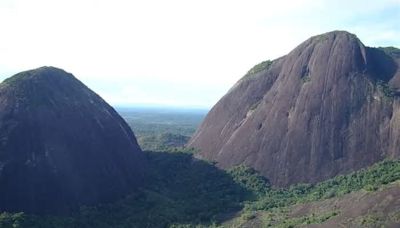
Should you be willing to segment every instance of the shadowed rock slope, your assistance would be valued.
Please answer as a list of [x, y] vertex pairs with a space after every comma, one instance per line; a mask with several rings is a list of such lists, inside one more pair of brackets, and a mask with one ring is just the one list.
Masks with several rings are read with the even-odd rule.
[[0, 85], [0, 210], [13, 211], [22, 211], [43, 214], [55, 214], [68, 212], [82, 204], [86, 205], [109, 201], [122, 196], [130, 191], [141, 183], [143, 175], [143, 155], [130, 128], [111, 106], [72, 75], [60, 69], [49, 67], [44, 67], [20, 73], [3, 81]]
[[240, 80], [231, 89], [211, 110], [189, 143], [189, 146], [200, 149], [198, 156], [205, 159], [216, 161], [219, 166], [226, 168], [243, 163], [256, 169], [269, 179], [273, 185], [284, 186], [301, 182], [316, 182], [369, 165], [387, 157], [400, 157], [400, 89], [399, 50], [395, 48], [367, 48], [355, 35], [342, 31], [335, 31], [310, 38], [301, 44], [288, 54], [273, 61], [266, 61], [254, 67]]

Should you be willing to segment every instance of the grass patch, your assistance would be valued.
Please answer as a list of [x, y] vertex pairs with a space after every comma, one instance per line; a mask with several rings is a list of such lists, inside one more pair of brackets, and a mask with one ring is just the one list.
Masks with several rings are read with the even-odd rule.
[[393, 89], [391, 89], [387, 82], [381, 81], [383, 80], [378, 80], [376, 83], [376, 87], [381, 94], [386, 98], [390, 100], [395, 96], [395, 93]]
[[312, 214], [309, 216], [305, 216], [297, 218], [281, 219], [283, 220], [277, 221], [275, 220], [267, 221], [266, 226], [270, 226], [278, 228], [291, 228], [296, 227], [301, 225], [320, 224], [328, 220], [333, 217], [337, 216], [340, 213], [337, 211], [331, 211], [333, 212], [329, 212], [318, 215], [319, 214]]
[[369, 214], [371, 215], [361, 216], [359, 217], [354, 220], [353, 223], [362, 227], [384, 227], [385, 223], [385, 222], [382, 217], [379, 216], [374, 214]]
[[305, 76], [301, 78], [301, 82], [304, 84], [311, 81], [311, 79], [310, 75], [305, 75]]
[[261, 102], [261, 98], [260, 100], [251, 105], [249, 111], [254, 111], [256, 108], [257, 110], [257, 108]]
[[260, 72], [266, 70], [267, 68], [268, 70], [271, 65], [272, 65], [273, 61], [269, 60], [265, 60], [267, 61], [264, 61], [256, 65], [252, 68], [246, 73], [245, 77], [248, 76], [253, 75]]

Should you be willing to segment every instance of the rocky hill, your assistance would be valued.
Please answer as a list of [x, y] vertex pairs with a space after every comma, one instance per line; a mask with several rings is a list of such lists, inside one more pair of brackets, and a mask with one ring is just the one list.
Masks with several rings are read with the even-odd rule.
[[365, 46], [355, 35], [342, 31], [336, 31], [312, 37], [301, 44], [288, 54], [273, 61], [266, 61], [256, 66], [232, 87], [211, 110], [189, 143], [189, 147], [194, 147], [200, 150], [198, 157], [208, 160], [216, 161], [220, 167], [227, 168], [240, 164], [244, 164], [254, 168], [270, 180], [273, 185], [284, 186], [302, 182], [314, 183], [341, 174], [365, 167], [385, 158], [399, 157], [400, 151], [400, 85], [399, 50], [395, 48], [373, 48]]
[[72, 75], [60, 69], [49, 67], [44, 67], [20, 73], [3, 81], [0, 85], [0, 210], [45, 214], [53, 214], [66, 213], [79, 206], [111, 201], [124, 195], [140, 185], [143, 180], [144, 157], [130, 128], [111, 106]]

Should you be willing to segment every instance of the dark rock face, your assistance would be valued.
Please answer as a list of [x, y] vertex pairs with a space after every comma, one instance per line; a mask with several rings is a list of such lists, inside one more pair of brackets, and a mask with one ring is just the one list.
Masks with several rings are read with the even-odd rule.
[[262, 64], [255, 67], [230, 90], [211, 110], [200, 127], [190, 141], [189, 146], [200, 149], [199, 157], [217, 162], [219, 166], [226, 168], [243, 163], [252, 167], [259, 171], [275, 185], [284, 186], [301, 182], [317, 182], [333, 176], [361, 168], [388, 157], [398, 157], [400, 153], [400, 80], [399, 59], [392, 53], [399, 49], [377, 49], [364, 46], [355, 35], [340, 31], [335, 31], [310, 38], [285, 56], [275, 60], [270, 64]]
[[60, 69], [49, 67], [43, 67], [38, 69], [20, 73], [6, 80], [0, 84], [0, 210], [13, 211], [22, 211], [43, 214], [55, 214], [68, 212], [80, 205], [87, 205], [114, 200], [131, 191], [143, 181], [144, 158], [132, 131], [115, 110], [96, 94], [79, 81], [72, 75]]

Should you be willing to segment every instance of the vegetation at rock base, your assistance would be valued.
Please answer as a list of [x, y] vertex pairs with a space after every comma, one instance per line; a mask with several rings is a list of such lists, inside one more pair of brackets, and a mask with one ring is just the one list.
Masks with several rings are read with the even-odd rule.
[[233, 180], [245, 189], [253, 193], [254, 195], [261, 196], [265, 195], [270, 189], [270, 184], [268, 180], [253, 169], [243, 165], [239, 165], [228, 170], [227, 173], [231, 176]]
[[[285, 208], [298, 203], [311, 202], [338, 196], [364, 189], [370, 191], [375, 191], [384, 185], [400, 179], [400, 161], [384, 161], [362, 170], [346, 175], [342, 175], [314, 185], [300, 184], [284, 189], [277, 189], [270, 186], [267, 180], [252, 169], [242, 165], [223, 172], [212, 164], [192, 158], [192, 154], [183, 152], [173, 153], [147, 152], [151, 172], [148, 177], [149, 182], [139, 193], [131, 195], [112, 204], [99, 205], [95, 207], [83, 207], [73, 215], [66, 217], [42, 217], [20, 213], [1, 213], [0, 218], [0, 227], [195, 227], [216, 226], [224, 220], [225, 215], [241, 210], [241, 219], [248, 220], [254, 219], [257, 211], [264, 211], [271, 214], [270, 218], [264, 218], [266, 224], [273, 224], [278, 227], [289, 227], [300, 224], [321, 223], [340, 213], [335, 211], [323, 214], [318, 214], [292, 219], [285, 217]], [[371, 220], [363, 219], [362, 224]], [[278, 215], [285, 219], [278, 219]]]
[[[245, 222], [246, 219], [258, 219], [262, 218], [262, 222], [263, 226], [282, 227], [296, 227], [301, 225], [310, 224], [321, 223], [340, 214], [340, 211], [331, 211], [318, 213], [300, 217], [290, 217], [287, 209], [294, 205], [314, 202], [318, 202], [335, 197], [340, 197], [352, 192], [356, 192], [362, 190], [370, 192], [379, 190], [386, 185], [400, 179], [400, 161], [387, 160], [378, 163], [368, 168], [364, 169], [345, 175], [341, 175], [314, 185], [308, 184], [299, 184], [286, 188], [267, 188], [267, 192], [263, 189], [252, 193], [258, 197], [254, 200], [245, 203], [245, 207], [242, 211], [242, 217], [236, 220], [237, 223]], [[379, 217], [379, 223], [383, 225], [386, 221]], [[371, 222], [371, 219], [364, 219], [362, 223]], [[253, 215], [263, 212], [260, 215], [256, 216]], [[246, 189], [251, 189], [248, 185]], [[237, 180], [238, 176], [233, 179]]]
[[182, 152], [174, 153], [147, 152], [150, 173], [147, 178], [148, 182], [146, 186], [137, 193], [111, 204], [99, 205], [95, 207], [83, 207], [73, 215], [66, 217], [47, 216], [43, 217], [28, 215], [21, 213], [3, 213], [0, 217], [0, 227], [166, 227], [174, 225], [176, 228], [180, 224], [203, 225], [210, 225], [219, 220], [218, 216], [240, 210], [243, 205], [242, 203], [250, 193], [238, 184], [225, 172], [206, 162], [194, 159], [191, 154]]
[[391, 161], [386, 161], [380, 162], [366, 169], [351, 173], [347, 175], [340, 175], [334, 178], [319, 183], [314, 185], [308, 184], [298, 184], [286, 189], [277, 189], [271, 188], [265, 193], [267, 194], [257, 193], [262, 196], [258, 198], [258, 200], [247, 205], [247, 209], [258, 210], [269, 210], [273, 208], [285, 207], [299, 203], [318, 201], [318, 200], [331, 198], [337, 196], [341, 196], [345, 194], [363, 189], [373, 191], [384, 185], [400, 179], [400, 161]]

